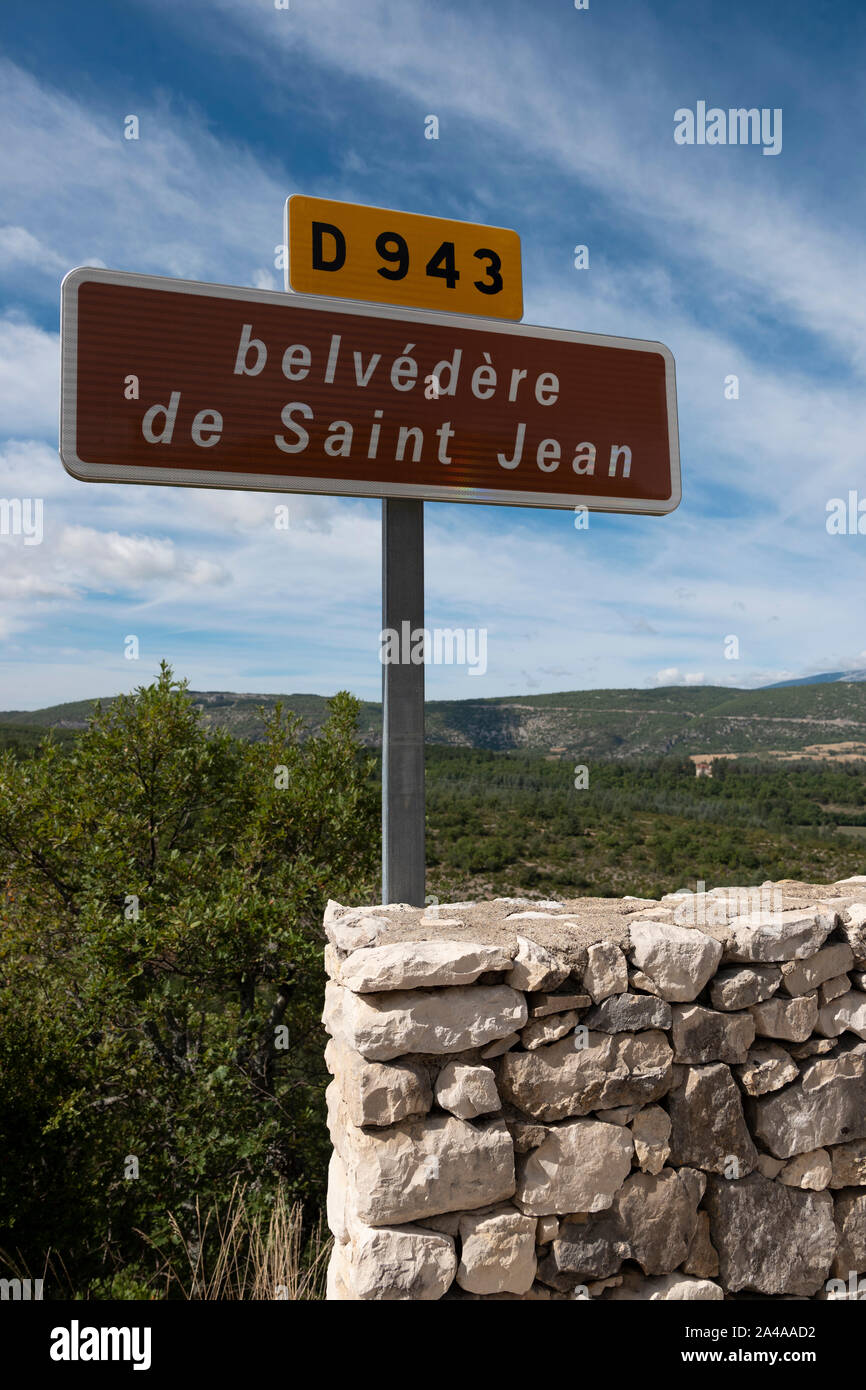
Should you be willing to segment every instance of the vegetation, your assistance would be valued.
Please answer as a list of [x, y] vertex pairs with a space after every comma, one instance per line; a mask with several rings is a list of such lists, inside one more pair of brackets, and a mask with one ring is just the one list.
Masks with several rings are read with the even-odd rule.
[[[323, 1117], [322, 914], [327, 897], [363, 901], [375, 896], [378, 803], [370, 763], [355, 741], [356, 701], [339, 694], [319, 735], [301, 743], [297, 718], [276, 708], [254, 745], [203, 728], [182, 684], [164, 666], [157, 683], [113, 702], [69, 748], [48, 739], [37, 756], [0, 755], [0, 1149], [0, 1249], [37, 1278], [53, 1250], [77, 1296], [145, 1297], [161, 1285], [171, 1244], [181, 1256], [220, 1238], [218, 1220], [201, 1233], [201, 1213], [229, 1209], [238, 1182], [245, 1188], [246, 1235], [274, 1212], [276, 1200], [306, 1203], [315, 1225], [328, 1153]], [[215, 1254], [206, 1248], [200, 1257], [215, 1268]]]
[[854, 827], [866, 827], [866, 767], [863, 763], [714, 761], [712, 778], [697, 778], [691, 760], [671, 758], [629, 762], [603, 761], [588, 764], [588, 788], [575, 788], [574, 761], [523, 754], [427, 748], [428, 892], [443, 901], [486, 895], [611, 896], [630, 893], [655, 897], [702, 879], [709, 885], [750, 885], [787, 877], [820, 882], [863, 871], [866, 847], [849, 833]]
[[[155, 683], [101, 707], [85, 706], [52, 734], [52, 719], [7, 723], [0, 767], [0, 1257], [5, 1274], [46, 1278], [47, 1297], [197, 1298], [320, 1297], [326, 1247], [321, 1222], [328, 1144], [324, 1121], [322, 914], [326, 900], [377, 901], [379, 865], [377, 759], [359, 743], [360, 705], [342, 693], [323, 710], [303, 705], [307, 726], [276, 702], [242, 738], [216, 718], [222, 697], [195, 700], [166, 666]], [[863, 870], [866, 829], [866, 764], [854, 762], [715, 761], [713, 778], [699, 778], [686, 755], [625, 758], [618, 744], [615, 756], [576, 757], [431, 745], [427, 753], [428, 892], [443, 901], [480, 896], [658, 895], [697, 882], [750, 885], [785, 877], [822, 882]], [[610, 719], [639, 722], [638, 706], [682, 728], [695, 700], [708, 709], [719, 692], [585, 692], [583, 715], [612, 738]], [[463, 734], [504, 729], [517, 708], [486, 701], [463, 709]], [[587, 765], [588, 786], [575, 786], [575, 762]], [[536, 697], [538, 717], [549, 704], [569, 697]], [[766, 691], [777, 702], [803, 691]], [[498, 725], [480, 716], [495, 705]]]

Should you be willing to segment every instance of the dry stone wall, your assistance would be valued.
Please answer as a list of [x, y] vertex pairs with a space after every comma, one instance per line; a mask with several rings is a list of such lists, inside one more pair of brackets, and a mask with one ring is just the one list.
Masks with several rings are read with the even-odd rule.
[[325, 918], [327, 1065], [333, 1079], [327, 1094], [332, 1149], [327, 1216], [334, 1239], [327, 1294], [333, 1300], [539, 1299], [720, 1300], [735, 1297], [798, 1299], [856, 1298], [866, 1263], [866, 875], [829, 885], [779, 884], [667, 895], [658, 902], [633, 898], [552, 902], [505, 899], [422, 910], [396, 905], [349, 909], [330, 902]]

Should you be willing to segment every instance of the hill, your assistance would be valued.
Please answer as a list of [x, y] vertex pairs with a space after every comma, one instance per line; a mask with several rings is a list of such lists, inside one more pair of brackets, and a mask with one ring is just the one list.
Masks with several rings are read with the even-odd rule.
[[[866, 684], [848, 680], [774, 686], [753, 690], [706, 686], [598, 690], [427, 702], [427, 743], [496, 751], [524, 751], [564, 757], [622, 759], [706, 754], [772, 757], [866, 757]], [[226, 692], [191, 692], [209, 726], [225, 728], [241, 739], [256, 741], [260, 734], [260, 707], [270, 711], [278, 700], [301, 716], [311, 731], [319, 729], [327, 714], [326, 697], [308, 694], [267, 695]], [[95, 701], [84, 700], [33, 711], [0, 712], [0, 741], [27, 746], [49, 728], [66, 738], [84, 727]], [[361, 708], [361, 737], [371, 747], [381, 743], [381, 705], [365, 701]]]
[[775, 689], [792, 686], [839, 682], [846, 682], [853, 683], [866, 681], [866, 669], [861, 669], [844, 672], [836, 672], [822, 673], [776, 683], [764, 688], [769, 689]]

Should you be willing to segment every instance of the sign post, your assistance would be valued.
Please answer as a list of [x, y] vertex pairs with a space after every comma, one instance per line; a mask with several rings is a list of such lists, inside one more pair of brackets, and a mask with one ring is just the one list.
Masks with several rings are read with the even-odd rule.
[[383, 633], [396, 635], [404, 660], [383, 663], [382, 696], [383, 723], [382, 744], [382, 901], [425, 905], [425, 771], [424, 704], [425, 664], [405, 659], [413, 649], [412, 633], [424, 628], [424, 501], [394, 499], [382, 501], [382, 557]]
[[[512, 230], [297, 195], [285, 203], [285, 289], [357, 300], [515, 319], [522, 317], [522, 280], [519, 236]], [[425, 893], [424, 724], [424, 662], [407, 664], [383, 663], [382, 826], [383, 901], [423, 905]], [[383, 632], [410, 635], [404, 647], [411, 651], [411, 632], [424, 628], [423, 561], [423, 501], [382, 499]]]
[[[412, 632], [423, 629], [423, 501], [429, 500], [650, 514], [673, 512], [681, 498], [674, 358], [663, 344], [528, 326], [511, 320], [520, 315], [519, 252], [511, 232], [369, 209], [354, 222], [330, 205], [297, 209], [317, 278], [313, 295], [254, 290], [87, 268], [71, 271], [62, 284], [62, 372], [60, 454], [67, 471], [82, 481], [155, 484], [377, 497], [383, 500], [383, 627], [398, 634], [399, 661], [383, 660], [383, 900], [424, 905], [424, 660], [413, 660]], [[361, 301], [397, 291], [377, 287], [383, 266], [402, 286], [401, 308]], [[327, 283], [354, 300], [320, 297]], [[496, 317], [477, 317], [480, 302]], [[370, 246], [357, 262], [352, 248]], [[437, 312], [409, 308], [419, 301]]]

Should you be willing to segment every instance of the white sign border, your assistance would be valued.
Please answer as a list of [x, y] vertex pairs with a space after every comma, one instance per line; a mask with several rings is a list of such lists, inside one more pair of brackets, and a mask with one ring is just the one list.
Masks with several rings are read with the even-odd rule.
[[[61, 285], [61, 377], [59, 454], [65, 470], [78, 481], [144, 484], [379, 498], [388, 497], [485, 505], [528, 506], [553, 510], [573, 510], [579, 506], [591, 511], [645, 515], [666, 515], [677, 509], [682, 498], [674, 357], [663, 343], [528, 325], [523, 322], [425, 311], [364, 302], [216, 284], [80, 266], [66, 274]], [[80, 284], [93, 282], [128, 286], [338, 314], [451, 327], [456, 330], [506, 334], [656, 353], [664, 358], [672, 492], [670, 498], [656, 500], [541, 493], [404, 483], [366, 483], [360, 480], [235, 473], [88, 463], [78, 457], [76, 446], [78, 312], [77, 297]]]

